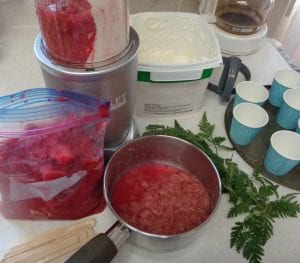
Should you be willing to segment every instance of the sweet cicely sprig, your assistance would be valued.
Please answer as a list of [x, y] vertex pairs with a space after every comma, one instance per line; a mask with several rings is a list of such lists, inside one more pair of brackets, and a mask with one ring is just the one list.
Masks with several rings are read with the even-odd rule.
[[237, 221], [231, 230], [230, 247], [234, 248], [246, 258], [251, 263], [260, 263], [264, 254], [264, 246], [273, 234], [273, 224], [277, 218], [297, 217], [300, 212], [300, 205], [296, 200], [296, 192], [279, 197], [278, 190], [278, 185], [274, 184], [260, 175], [258, 170], [255, 170], [251, 176], [240, 170], [237, 164], [230, 158], [226, 159], [219, 156], [218, 149], [222, 149], [231, 150], [231, 148], [224, 145], [225, 137], [216, 137], [213, 135], [215, 126], [209, 122], [205, 112], [198, 126], [199, 128], [199, 133], [194, 133], [181, 127], [179, 123], [175, 120], [174, 127], [167, 127], [163, 125], [151, 125], [147, 126], [144, 135], [166, 135], [178, 137], [190, 142], [205, 152], [211, 158], [219, 172], [221, 179], [223, 192], [229, 194], [229, 200], [232, 205], [228, 213], [229, 218], [235, 217], [240, 215], [244, 216], [243, 221]]

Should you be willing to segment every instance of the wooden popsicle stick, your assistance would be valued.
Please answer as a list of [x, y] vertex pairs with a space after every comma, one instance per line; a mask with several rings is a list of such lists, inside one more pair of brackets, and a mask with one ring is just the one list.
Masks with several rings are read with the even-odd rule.
[[8, 255], [12, 253], [14, 254], [18, 252], [19, 251], [23, 252], [26, 248], [33, 248], [36, 246], [41, 246], [44, 242], [48, 242], [53, 240], [61, 236], [63, 236], [78, 230], [85, 226], [91, 226], [92, 228], [96, 225], [96, 221], [94, 219], [90, 219], [88, 220], [79, 222], [71, 225], [65, 226], [36, 235], [34, 237], [30, 237], [22, 240], [21, 243], [20, 243], [16, 245], [7, 252], [6, 255]]
[[89, 220], [60, 228], [53, 231], [49, 231], [43, 234], [38, 235], [34, 237], [28, 238], [23, 243], [12, 248], [7, 252], [1, 262], [4, 263], [30, 263], [34, 262], [53, 263], [57, 263], [62, 262], [92, 238], [95, 236], [94, 227], [97, 222], [93, 219], [89, 219]]
[[92, 229], [89, 234], [85, 229], [80, 233], [75, 233], [71, 236], [65, 238], [59, 239], [46, 245], [46, 246], [39, 247], [33, 250], [30, 250], [11, 256], [3, 261], [6, 262], [49, 262], [49, 261], [62, 256], [67, 255], [73, 252], [73, 253], [79, 248], [83, 245], [91, 238], [95, 235]]

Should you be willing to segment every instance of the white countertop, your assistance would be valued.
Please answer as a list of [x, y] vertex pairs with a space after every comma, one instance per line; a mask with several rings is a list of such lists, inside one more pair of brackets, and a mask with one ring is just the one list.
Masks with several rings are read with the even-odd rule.
[[[222, 195], [221, 201], [215, 215], [203, 230], [197, 241], [187, 248], [177, 251], [165, 253], [153, 253], [139, 249], [128, 242], [122, 247], [114, 260], [115, 263], [138, 263], [167, 262], [180, 263], [185, 262], [189, 263], [200, 262], [221, 262], [230, 263], [246, 262], [243, 257], [229, 246], [230, 230], [237, 218], [227, 220], [226, 216], [230, 206], [227, 195]], [[38, 63], [33, 54], [33, 42], [39, 31], [35, 19], [30, 18], [27, 24], [17, 23], [8, 25], [3, 23], [0, 11], [0, 96], [24, 89], [36, 87], [43, 87], [44, 83]], [[294, 263], [299, 262], [300, 258], [299, 242], [300, 238], [300, 219], [277, 220], [274, 226], [274, 235], [265, 246], [265, 255], [263, 262], [281, 263], [285, 262]], [[70, 221], [34, 221], [12, 220], [5, 219], [0, 214], [0, 259], [15, 241], [19, 241], [26, 237], [60, 226], [70, 224]], [[249, 67], [252, 74], [252, 79], [265, 84], [271, 84], [273, 73], [280, 69], [289, 67], [270, 42], [266, 40], [261, 50], [255, 54], [241, 57], [242, 61]], [[208, 120], [216, 124], [216, 134], [226, 137], [224, 126], [224, 113], [227, 105], [219, 102], [219, 97], [208, 90], [202, 110], [198, 113], [183, 117], [177, 118], [184, 127], [193, 130], [197, 130], [197, 125], [203, 112], [207, 111]], [[92, 216], [97, 220], [96, 232], [105, 231], [115, 220], [107, 208], [103, 213]], [[174, 118], [164, 118], [154, 119], [136, 118], [139, 130], [143, 133], [145, 125], [155, 123], [172, 125]], [[251, 169], [235, 152], [234, 159], [244, 171], [251, 173]], [[31, 4], [33, 0], [19, 0], [25, 4], [17, 11], [20, 12]], [[294, 192], [284, 187], [279, 187], [280, 193], [284, 194]], [[5, 2], [0, 2], [0, 10], [4, 6]], [[9, 11], [7, 6], [2, 10]]]

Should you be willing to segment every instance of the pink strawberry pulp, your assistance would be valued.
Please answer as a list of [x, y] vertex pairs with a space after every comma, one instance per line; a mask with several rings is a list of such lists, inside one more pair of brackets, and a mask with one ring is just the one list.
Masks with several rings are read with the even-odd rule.
[[187, 172], [169, 164], [165, 164], [150, 162], [131, 167], [124, 172], [120, 180], [113, 186], [111, 197], [112, 206], [119, 215], [129, 224], [138, 229], [152, 234], [169, 235], [181, 233], [192, 229], [198, 226], [207, 219], [211, 210], [209, 196], [207, 191], [201, 182], [195, 177]]
[[42, 34], [48, 53], [53, 57], [64, 62], [83, 64], [87, 61], [90, 55], [93, 55], [94, 45], [96, 34], [96, 26], [91, 11], [91, 4], [86, 0], [40, 0], [36, 2], [36, 11], [40, 25]]
[[[3, 215], [8, 218], [23, 219], [76, 219], [84, 216], [102, 211], [105, 207], [105, 202], [102, 193], [102, 178], [104, 167], [103, 148], [104, 133], [107, 123], [103, 122], [92, 123], [46, 134], [7, 139], [0, 144], [0, 188], [2, 199], [0, 203], [0, 209]], [[74, 176], [79, 174], [83, 175], [80, 180], [65, 186], [61, 183], [56, 183], [61, 179], [70, 180]], [[60, 190], [49, 199], [42, 197], [48, 195], [49, 192], [58, 191], [54, 188], [58, 186]], [[19, 187], [14, 187], [16, 181]], [[35, 189], [35, 184], [40, 186]]]

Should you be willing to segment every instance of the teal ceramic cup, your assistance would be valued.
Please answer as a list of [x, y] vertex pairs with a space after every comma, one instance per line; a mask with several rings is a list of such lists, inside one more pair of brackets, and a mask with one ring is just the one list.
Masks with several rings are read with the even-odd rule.
[[296, 132], [300, 134], [300, 119], [299, 117], [298, 122]]
[[283, 95], [286, 90], [292, 88], [299, 88], [300, 86], [300, 73], [297, 72], [292, 70], [281, 70], [276, 73], [273, 80], [269, 96], [269, 103], [272, 105], [276, 107], [280, 107], [282, 105], [283, 101]]
[[269, 119], [268, 113], [264, 109], [258, 105], [251, 103], [239, 103], [233, 110], [233, 116], [230, 129], [230, 137], [232, 141], [236, 144], [241, 145], [246, 145], [250, 144], [253, 140], [259, 133], [262, 128], [268, 123]]
[[300, 89], [289, 89], [283, 93], [283, 103], [280, 108], [276, 118], [276, 122], [282, 127], [286, 129], [294, 130], [297, 128], [299, 117], [300, 119]]
[[243, 81], [238, 83], [235, 89], [236, 93], [233, 106], [235, 107], [238, 103], [248, 102], [260, 105], [261, 107], [266, 102], [269, 96], [269, 93], [267, 89], [261, 84], [257, 82], [253, 81]]
[[300, 134], [291, 131], [285, 130], [281, 130], [274, 133], [271, 137], [270, 141], [270, 145], [265, 156], [264, 163], [265, 168], [272, 174], [276, 176], [284, 176], [289, 172], [295, 167], [300, 164]]

